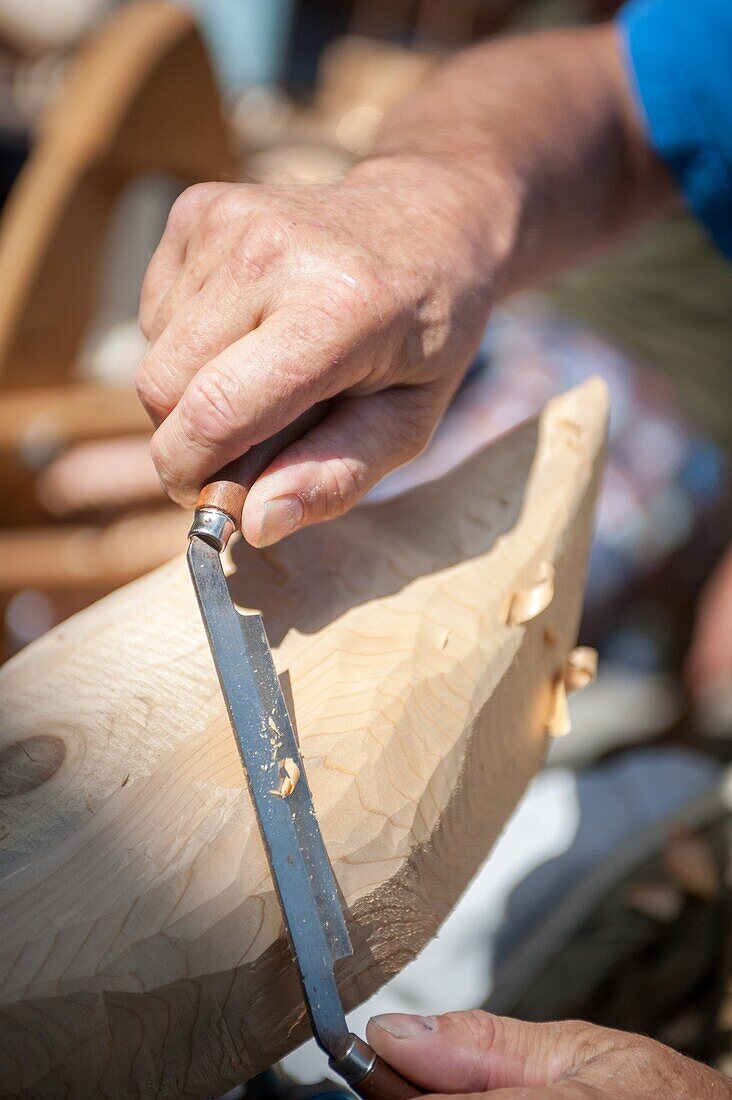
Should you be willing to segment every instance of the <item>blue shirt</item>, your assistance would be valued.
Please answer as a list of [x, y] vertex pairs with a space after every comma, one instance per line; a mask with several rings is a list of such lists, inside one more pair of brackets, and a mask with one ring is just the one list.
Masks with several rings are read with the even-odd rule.
[[732, 260], [732, 0], [632, 0], [623, 7], [619, 18], [636, 92], [648, 130], [649, 140], [674, 175], [688, 203], [722, 251]]

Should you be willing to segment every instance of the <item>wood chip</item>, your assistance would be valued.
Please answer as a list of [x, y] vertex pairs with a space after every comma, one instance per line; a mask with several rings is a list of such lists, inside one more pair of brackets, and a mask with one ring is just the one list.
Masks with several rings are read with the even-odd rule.
[[286, 758], [279, 762], [280, 770], [285, 772], [279, 790], [275, 789], [270, 790], [269, 793], [281, 798], [286, 798], [292, 794], [300, 778], [300, 768], [292, 758]]
[[536, 578], [532, 584], [525, 588], [515, 592], [511, 596], [505, 618], [506, 625], [512, 626], [524, 624], [535, 618], [548, 607], [552, 600], [554, 593], [554, 567], [548, 562], [544, 561], [540, 564]]
[[567, 694], [563, 675], [555, 677], [550, 713], [545, 726], [545, 731], [550, 737], [557, 738], [565, 736], [571, 731], [571, 724], [568, 705]]
[[575, 648], [569, 653], [565, 667], [564, 680], [567, 691], [571, 693], [586, 687], [595, 681], [597, 675], [598, 659], [597, 651], [593, 647], [581, 646]]

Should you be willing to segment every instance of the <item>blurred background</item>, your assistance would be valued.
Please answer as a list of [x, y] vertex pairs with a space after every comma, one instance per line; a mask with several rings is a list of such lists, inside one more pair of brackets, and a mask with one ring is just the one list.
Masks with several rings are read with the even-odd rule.
[[[600, 676], [573, 704], [573, 733], [553, 746], [547, 770], [538, 777], [491, 858], [435, 943], [355, 1020], [377, 1010], [439, 1011], [481, 1005], [535, 1020], [574, 1016], [648, 1033], [727, 1068], [731, 1009], [726, 1006], [729, 762], [732, 758], [732, 509], [729, 456], [732, 439], [732, 270], [683, 211], [649, 225], [619, 250], [553, 284], [516, 297], [496, 309], [475, 362], [427, 453], [377, 486], [372, 499], [394, 494], [441, 473], [540, 408], [551, 395], [599, 372], [610, 384], [612, 416], [608, 462], [580, 640], [600, 652]], [[5, 504], [0, 529], [0, 643], [3, 660], [74, 612], [182, 551], [189, 517], [164, 499], [148, 455], [149, 425], [131, 384], [144, 344], [135, 320], [140, 282], [176, 195], [191, 183], [213, 179], [295, 184], [335, 179], [368, 150], [382, 116], [451, 51], [485, 36], [608, 18], [620, 5], [609, 0], [398, 0], [135, 0], [0, 0], [0, 483]], [[318, 1081], [323, 1068], [310, 1048], [288, 1060], [287, 1069], [303, 1080]], [[291, 1088], [281, 1075], [260, 1082], [268, 1092]]]

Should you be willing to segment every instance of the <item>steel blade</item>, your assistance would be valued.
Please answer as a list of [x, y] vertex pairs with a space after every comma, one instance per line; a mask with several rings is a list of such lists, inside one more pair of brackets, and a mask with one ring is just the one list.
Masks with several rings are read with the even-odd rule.
[[[299, 971], [316, 1039], [334, 1055], [349, 1035], [333, 972], [334, 961], [353, 953], [337, 886], [314, 809], [311, 791], [260, 615], [241, 615], [233, 605], [217, 550], [195, 536], [189, 542], [188, 563], [223, 694], [259, 824], [290, 943]], [[280, 761], [289, 757], [300, 767], [300, 777], [291, 794], [283, 799], [270, 792], [280, 788]]]

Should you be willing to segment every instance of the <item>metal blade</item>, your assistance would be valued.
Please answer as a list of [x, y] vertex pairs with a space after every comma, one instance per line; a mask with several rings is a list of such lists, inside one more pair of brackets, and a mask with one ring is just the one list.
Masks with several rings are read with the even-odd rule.
[[[334, 961], [353, 953], [336, 882], [314, 810], [311, 792], [260, 615], [241, 615], [232, 603], [218, 551], [195, 535], [189, 541], [188, 563], [221, 686], [259, 824], [294, 957], [300, 973], [313, 1030], [322, 1047], [336, 1056], [348, 1039], [348, 1030], [333, 973]], [[281, 786], [279, 761], [289, 757], [300, 767], [300, 779], [287, 799], [270, 793]]]

